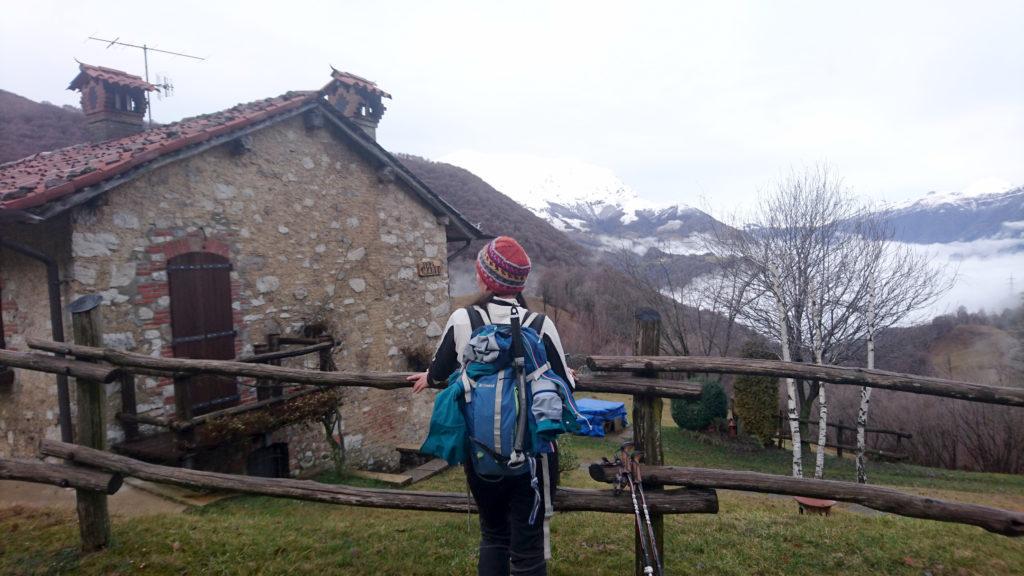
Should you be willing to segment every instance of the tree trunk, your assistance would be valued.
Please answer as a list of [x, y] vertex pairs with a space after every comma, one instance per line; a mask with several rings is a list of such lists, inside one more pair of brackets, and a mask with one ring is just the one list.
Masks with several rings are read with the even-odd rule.
[[[796, 477], [802, 477], [802, 453], [801, 434], [795, 384], [793, 378], [785, 378], [787, 393], [787, 404], [792, 446], [792, 474]], [[769, 272], [772, 282], [776, 287], [775, 299], [777, 304], [777, 321], [783, 362], [791, 362], [791, 355], [789, 347], [789, 338], [787, 322], [787, 312], [781, 297], [781, 291], [778, 286], [777, 276], [774, 272]]]
[[827, 429], [828, 409], [826, 392], [824, 384], [819, 389], [818, 400], [819, 406], [818, 436], [815, 469], [814, 477], [818, 479], [824, 478], [823, 477], [827, 439]]
[[[824, 383], [815, 382], [818, 392], [819, 411], [818, 430], [818, 438], [814, 476], [819, 480], [823, 477], [828, 426], [827, 427], [828, 413], [827, 397]], [[812, 307], [812, 320], [814, 324], [812, 345], [814, 353], [814, 362], [819, 366], [823, 364], [823, 356], [824, 346], [822, 328], [822, 308], [820, 298], [817, 294], [813, 294]], [[815, 291], [812, 284], [812, 293]]]
[[[857, 419], [857, 434], [856, 475], [857, 482], [863, 484], [867, 482], [865, 455], [866, 445], [866, 429], [870, 404], [871, 388], [867, 387], [861, 387], [861, 399]], [[874, 369], [875, 344], [874, 339], [875, 328], [874, 324], [875, 318], [875, 294], [873, 283], [869, 292], [867, 320], [867, 366], [869, 370]]]

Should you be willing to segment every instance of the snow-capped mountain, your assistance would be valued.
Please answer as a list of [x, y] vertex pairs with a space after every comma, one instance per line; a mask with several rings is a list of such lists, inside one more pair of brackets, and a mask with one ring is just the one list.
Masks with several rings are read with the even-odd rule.
[[608, 168], [575, 159], [547, 158], [525, 155], [503, 155], [464, 151], [451, 154], [441, 160], [467, 169], [483, 178], [496, 188], [584, 245], [611, 250], [627, 248], [642, 254], [652, 247], [675, 254], [703, 254], [703, 239], [719, 223], [703, 211], [684, 205], [661, 205], [642, 198]]
[[897, 239], [907, 242], [925, 244], [959, 242], [968, 242], [985, 239], [1024, 240], [1024, 186], [995, 193], [980, 190], [968, 190], [956, 193], [940, 193], [932, 192], [915, 201], [896, 206], [886, 210], [886, 218], [893, 226]]

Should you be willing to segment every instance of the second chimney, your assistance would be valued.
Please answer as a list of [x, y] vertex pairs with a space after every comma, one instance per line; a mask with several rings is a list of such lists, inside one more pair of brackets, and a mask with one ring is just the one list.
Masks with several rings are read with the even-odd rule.
[[141, 132], [145, 129], [146, 93], [157, 88], [140, 77], [119, 70], [79, 63], [80, 70], [67, 89], [81, 91], [81, 105], [86, 117], [86, 123], [94, 142], [114, 139]]
[[386, 109], [382, 102], [383, 98], [391, 99], [391, 95], [381, 89], [373, 82], [350, 73], [337, 70], [332, 67], [332, 80], [323, 90], [329, 102], [345, 116], [361, 127], [371, 138], [376, 139], [376, 129], [383, 114]]

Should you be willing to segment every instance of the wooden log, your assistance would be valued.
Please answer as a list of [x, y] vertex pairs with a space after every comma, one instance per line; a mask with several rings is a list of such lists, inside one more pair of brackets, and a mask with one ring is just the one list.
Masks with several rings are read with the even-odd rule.
[[[876, 449], [866, 448], [864, 453], [881, 458], [895, 460], [904, 460], [910, 457], [906, 454]], [[837, 451], [837, 456], [841, 458], [843, 450], [854, 452], [858, 449], [855, 445], [827, 442], [825, 445], [826, 448], [835, 448]], [[781, 437], [780, 439], [791, 440], [788, 434]]]
[[320, 338], [316, 337], [307, 337], [287, 336], [277, 335], [277, 340], [279, 345], [312, 345], [321, 342]]
[[239, 405], [211, 412], [185, 420], [176, 420], [168, 423], [169, 427], [177, 431], [187, 431], [215, 419], [234, 416], [256, 411], [264, 410], [268, 408], [288, 401], [315, 393], [324, 392], [323, 388], [306, 388], [280, 396], [268, 398], [264, 400]]
[[258, 353], [251, 356], [237, 358], [236, 361], [247, 363], [263, 363], [271, 361], [296, 357], [318, 352], [322, 350], [333, 348], [334, 342], [323, 342], [318, 344], [307, 346], [300, 348], [280, 350], [271, 352]]
[[[664, 403], [661, 397], [646, 391], [633, 396], [633, 436], [634, 448], [642, 453], [642, 461], [649, 465], [660, 465], [664, 462], [662, 443], [662, 419]], [[635, 316], [635, 331], [634, 354], [642, 356], [658, 355], [660, 349], [660, 339], [661, 321], [659, 313], [653, 309], [640, 309]], [[651, 513], [650, 520], [660, 565], [664, 566], [664, 520], [661, 514]], [[644, 546], [640, 539], [647, 537], [639, 532], [647, 528], [634, 527], [635, 553], [634, 571], [636, 576], [645, 576], [648, 564], [643, 557]], [[661, 485], [649, 482], [649, 479], [643, 478], [645, 493], [661, 488]], [[638, 379], [653, 378], [657, 374], [645, 371], [634, 373]], [[658, 564], [657, 560], [650, 558], [651, 563]], [[659, 574], [661, 570], [657, 566], [653, 566]]]
[[120, 421], [126, 425], [133, 424], [137, 427], [139, 424], [143, 424], [157, 427], [170, 428], [173, 422], [166, 419], [143, 414], [132, 414], [120, 412], [114, 416]]
[[70, 465], [49, 463], [38, 460], [6, 459], [0, 458], [0, 479], [49, 484], [65, 488], [73, 488], [107, 494], [113, 494], [117, 492], [123, 483], [123, 476], [118, 473], [112, 473]]
[[[282, 345], [280, 342], [280, 334], [274, 333], [269, 333], [267, 336], [267, 348], [268, 352], [279, 352]], [[283, 393], [283, 387], [280, 381], [273, 381], [269, 390], [265, 390], [264, 393], [269, 393], [269, 397], [280, 397]], [[270, 360], [267, 364], [274, 366], [281, 366], [281, 360]]]
[[[76, 439], [80, 445], [103, 451], [106, 447], [106, 424], [104, 415], [106, 400], [105, 388], [97, 382], [76, 377], [77, 429]], [[103, 549], [110, 543], [110, 522], [107, 497], [104, 493], [88, 490], [76, 490], [76, 499], [82, 549], [87, 552]], [[102, 342], [101, 309], [102, 298], [97, 295], [88, 295], [77, 299], [69, 306], [72, 316], [74, 341], [80, 345], [97, 346]]]
[[[893, 430], [881, 428], [873, 428], [869, 427], [865, 428], [866, 432], [871, 433], [890, 435], [910, 439], [914, 436], [910, 433], [898, 430]], [[830, 422], [827, 422], [827, 427], [832, 428], [837, 428], [841, 430], [847, 430], [856, 431], [855, 427], [845, 426], [841, 420], [838, 424]], [[819, 425], [817, 420], [799, 419], [799, 422], [815, 426]]]
[[835, 384], [862, 386], [1002, 405], [1024, 406], [1024, 387], [1017, 388], [992, 386], [966, 382], [870, 369], [766, 360], [717, 357], [597, 356], [588, 358], [590, 368], [597, 371], [629, 371], [644, 370], [759, 375], [816, 380]]
[[[452, 512], [475, 512], [475, 505], [465, 494], [360, 488], [301, 480], [244, 476], [178, 468], [146, 463], [123, 456], [52, 440], [42, 440], [39, 451], [45, 455], [59, 457], [77, 464], [156, 482], [200, 489], [213, 489], [365, 507]], [[554, 508], [560, 511], [595, 511], [633, 514], [632, 504], [628, 495], [615, 496], [611, 490], [559, 489], [554, 496]], [[653, 511], [666, 514], [693, 513], [716, 513], [718, 508], [716, 492], [709, 490], [652, 491], [647, 498]]]
[[[137, 414], [136, 384], [136, 378], [134, 374], [123, 373], [120, 380], [121, 411], [117, 416], [125, 415], [128, 416], [133, 416]], [[121, 423], [125, 435], [125, 439], [129, 441], [137, 438], [139, 434], [138, 421], [118, 418]]]
[[[246, 377], [320, 386], [358, 386], [389, 390], [412, 387], [406, 378], [413, 373], [347, 372], [328, 372], [246, 363], [228, 360], [216, 360], [154, 357], [145, 355], [101, 348], [81, 346], [36, 339], [27, 339], [30, 348], [54, 352], [60, 352], [77, 357], [105, 361], [133, 372], [139, 369], [154, 371], [162, 371], [164, 375], [200, 373], [239, 377]], [[447, 383], [437, 383], [435, 388], [443, 388]]]
[[[992, 532], [1008, 536], [1024, 536], [1024, 513], [971, 504], [956, 503], [904, 493], [891, 488], [839, 481], [799, 478], [753, 472], [667, 466], [642, 466], [642, 474], [648, 478], [669, 485], [726, 489], [827, 499], [856, 503], [870, 508], [903, 516], [978, 526]], [[593, 463], [590, 467], [590, 476], [598, 481], [613, 482], [616, 468]]]
[[680, 398], [695, 399], [700, 397], [701, 391], [701, 385], [690, 382], [628, 376], [611, 373], [581, 376], [576, 379], [576, 391], [627, 394], [633, 395], [642, 394], [667, 398]]
[[92, 363], [40, 354], [36, 354], [0, 349], [0, 366], [4, 366], [63, 375], [105, 383], [111, 382], [119, 378], [123, 370], [117, 367], [97, 365]]

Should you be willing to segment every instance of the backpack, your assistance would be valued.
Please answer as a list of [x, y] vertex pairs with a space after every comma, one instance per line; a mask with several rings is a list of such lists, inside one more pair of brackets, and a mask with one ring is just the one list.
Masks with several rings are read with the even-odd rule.
[[533, 456], [554, 451], [554, 441], [557, 435], [578, 430], [578, 419], [583, 418], [576, 406], [571, 389], [567, 382], [553, 371], [547, 357], [542, 337], [545, 315], [531, 312], [519, 326], [518, 307], [513, 306], [511, 324], [486, 324], [480, 311], [472, 307], [467, 308], [473, 330], [463, 356], [464, 364], [449, 377], [449, 386], [460, 385], [462, 390], [461, 406], [466, 424], [467, 449], [475, 471], [480, 475], [507, 476], [534, 472]]

